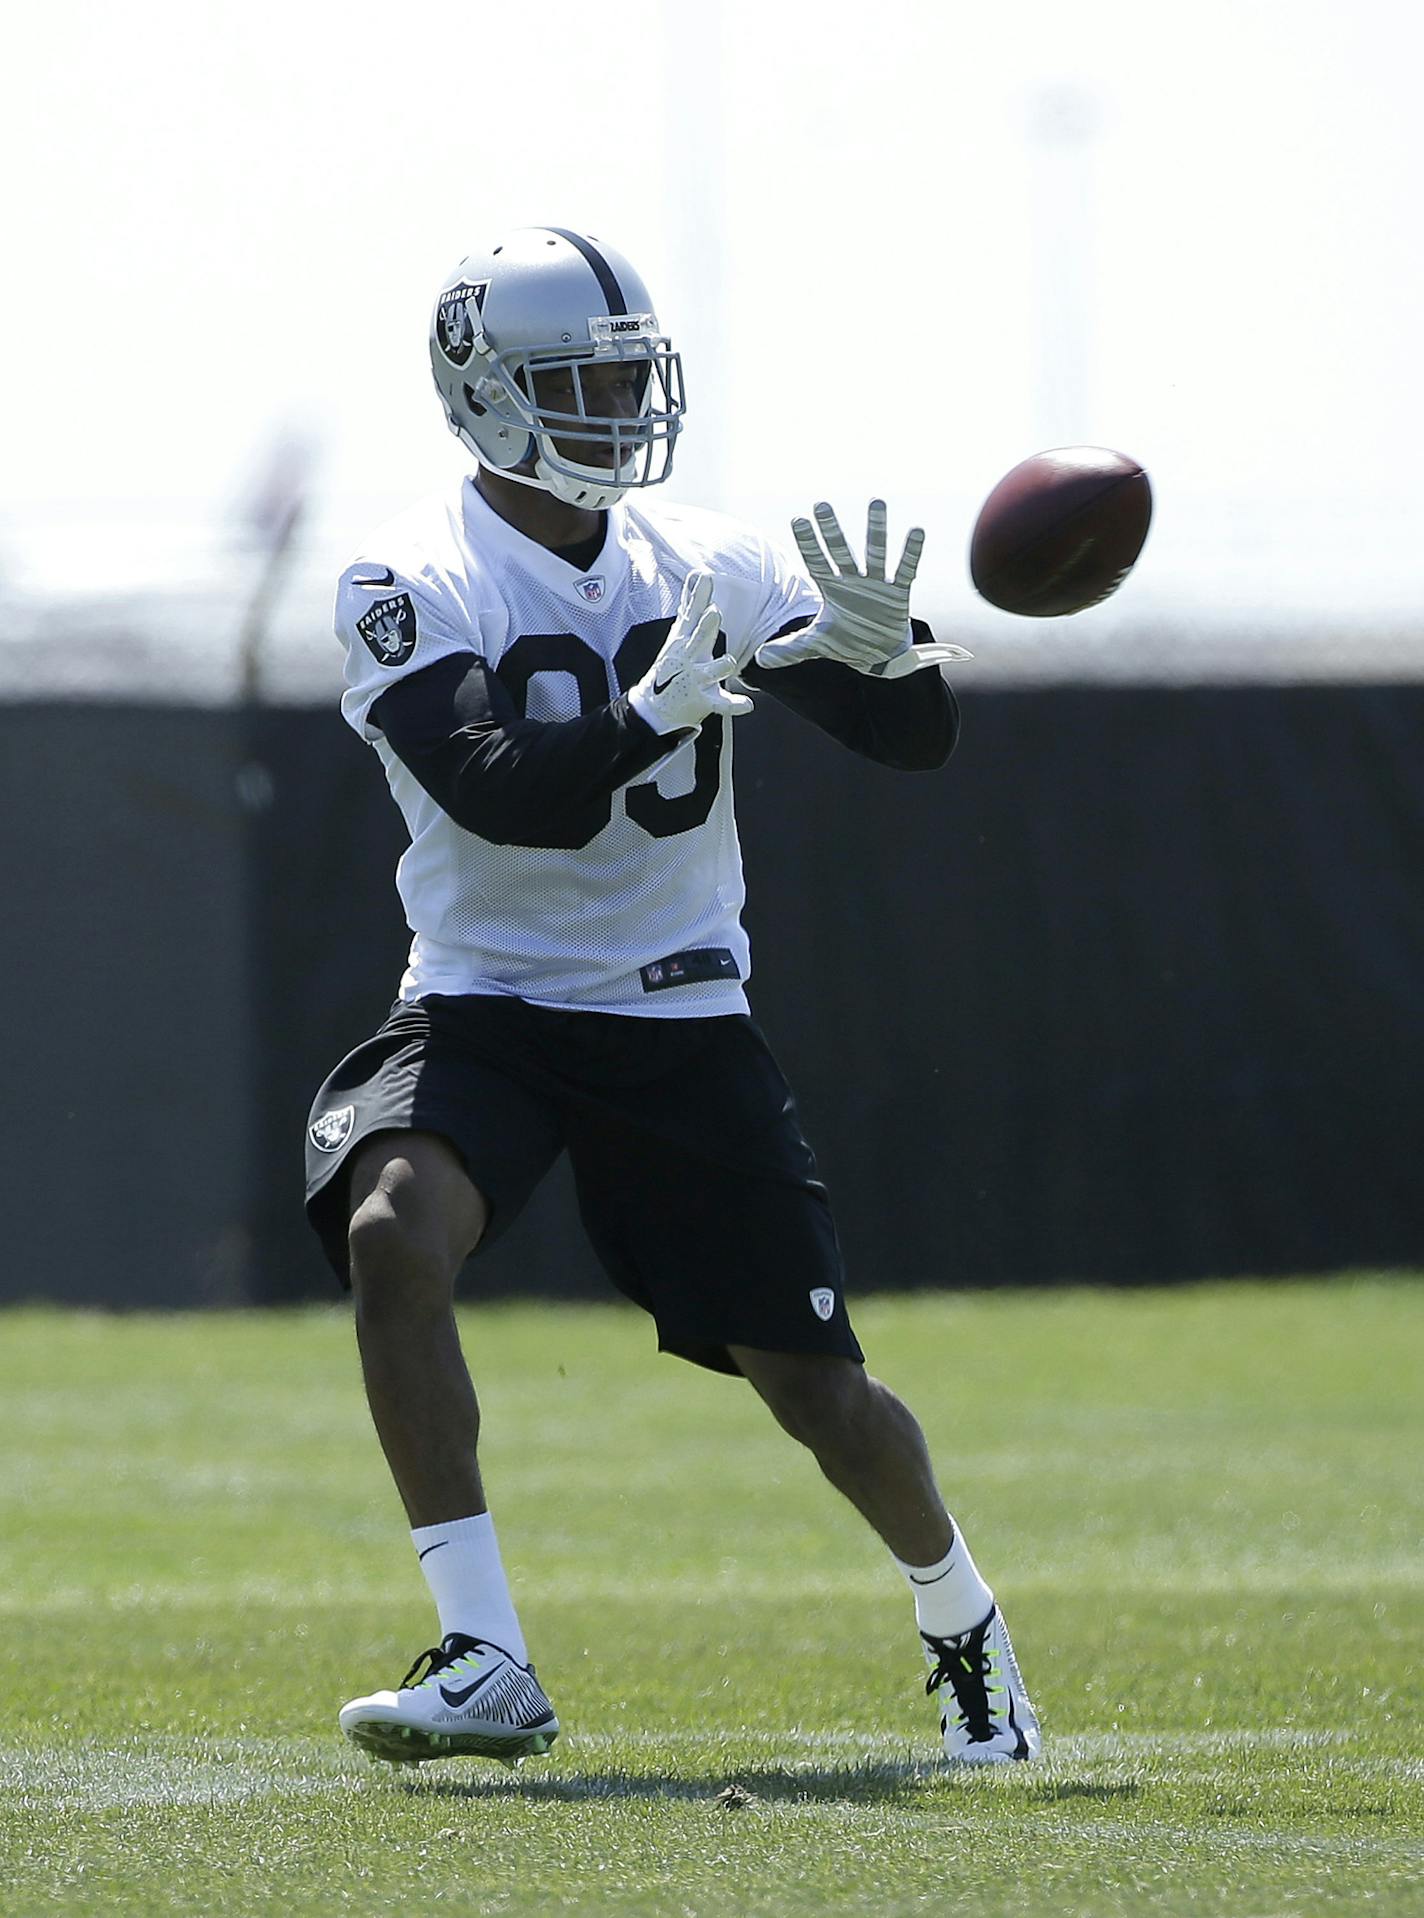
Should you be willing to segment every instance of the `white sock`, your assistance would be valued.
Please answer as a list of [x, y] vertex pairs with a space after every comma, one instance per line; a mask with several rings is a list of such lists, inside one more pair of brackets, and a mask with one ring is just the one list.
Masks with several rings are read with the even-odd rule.
[[952, 1520], [954, 1535], [949, 1552], [933, 1566], [917, 1567], [895, 1560], [913, 1590], [918, 1627], [923, 1634], [938, 1638], [954, 1637], [981, 1624], [993, 1608], [993, 1593], [982, 1578], [956, 1523]]
[[437, 1607], [442, 1638], [453, 1632], [488, 1641], [504, 1650], [522, 1664], [528, 1664], [528, 1654], [507, 1583], [491, 1516], [486, 1513], [412, 1530], [411, 1537]]

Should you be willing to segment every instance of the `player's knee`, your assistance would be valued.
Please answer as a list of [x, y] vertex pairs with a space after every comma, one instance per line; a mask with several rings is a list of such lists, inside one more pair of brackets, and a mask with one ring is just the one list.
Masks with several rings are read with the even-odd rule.
[[783, 1429], [815, 1453], [852, 1442], [865, 1412], [869, 1384], [863, 1367], [851, 1360], [779, 1355], [776, 1363], [754, 1383]]
[[443, 1242], [402, 1216], [385, 1192], [375, 1191], [355, 1209], [349, 1225], [348, 1244], [351, 1281], [358, 1308], [366, 1314], [446, 1309], [452, 1300], [456, 1266]]

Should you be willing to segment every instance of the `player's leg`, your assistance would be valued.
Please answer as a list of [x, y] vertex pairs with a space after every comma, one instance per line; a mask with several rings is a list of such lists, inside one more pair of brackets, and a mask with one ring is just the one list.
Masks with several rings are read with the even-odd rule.
[[811, 1451], [825, 1476], [851, 1502], [883, 1540], [910, 1585], [930, 1673], [926, 1689], [938, 1699], [946, 1756], [962, 1762], [992, 1762], [1033, 1757], [1039, 1749], [1039, 1729], [1002, 1616], [939, 1492], [922, 1429], [910, 1409], [854, 1359], [729, 1345], [729, 1354], [786, 1431]]
[[[1038, 1732], [992, 1597], [944, 1507], [917, 1420], [888, 1388], [868, 1378], [846, 1308], [841, 1257], [827, 1196], [799, 1125], [794, 1098], [765, 1040], [749, 1018], [634, 1022], [623, 1047], [630, 1064], [601, 1090], [597, 1105], [569, 1131], [569, 1147], [585, 1222], [610, 1278], [656, 1318], [662, 1348], [719, 1370], [747, 1373], [786, 1427], [811, 1448], [825, 1471], [883, 1537], [912, 1587], [949, 1755], [974, 1762], [1032, 1755]], [[635, 1050], [646, 1060], [646, 1078], [631, 1068]]]
[[339, 1714], [343, 1731], [375, 1757], [406, 1763], [462, 1753], [516, 1760], [548, 1749], [559, 1728], [553, 1709], [534, 1676], [505, 1577], [478, 1465], [479, 1405], [462, 1352], [454, 1314], [455, 1276], [486, 1230], [491, 1209], [451, 1144], [436, 1134], [385, 1132], [368, 1139], [354, 1156], [350, 1176], [349, 1268], [364, 1381], [373, 1421], [411, 1524], [413, 1542], [439, 1612], [442, 1642], [419, 1658], [398, 1689], [351, 1700]]
[[397, 1690], [352, 1701], [342, 1713], [342, 1726], [355, 1741], [383, 1756], [413, 1760], [467, 1750], [506, 1758], [545, 1748], [558, 1729], [551, 1707], [534, 1680], [485, 1498], [478, 1460], [479, 1407], [459, 1343], [453, 1292], [461, 1264], [488, 1234], [513, 1219], [560, 1149], [559, 1126], [544, 1100], [520, 1081], [510, 1045], [517, 1010], [477, 999], [446, 999], [398, 1006], [378, 1032], [346, 1058], [321, 1088], [307, 1134], [308, 1214], [337, 1276], [353, 1290], [360, 1355], [372, 1417], [412, 1528], [412, 1544], [440, 1616], [440, 1643], [424, 1654]]
[[367, 1140], [353, 1156], [349, 1188], [349, 1269], [364, 1382], [373, 1421], [413, 1529], [487, 1511], [477, 1457], [479, 1407], [460, 1345], [454, 1314], [454, 1279], [486, 1229], [490, 1208], [450, 1144], [435, 1134], [385, 1132]]
[[[951, 1547], [953, 1528], [937, 1484], [923, 1432], [911, 1411], [886, 1385], [870, 1376], [863, 1365], [849, 1358], [768, 1351], [733, 1345], [729, 1354], [787, 1432], [810, 1449], [828, 1480], [854, 1505], [900, 1562], [923, 1566], [940, 1560]], [[982, 1606], [969, 1623], [984, 1615]]]

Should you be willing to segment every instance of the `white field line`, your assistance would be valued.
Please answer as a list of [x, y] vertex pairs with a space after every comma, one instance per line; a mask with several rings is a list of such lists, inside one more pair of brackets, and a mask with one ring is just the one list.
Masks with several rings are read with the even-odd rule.
[[207, 1760], [183, 1754], [160, 1755], [137, 1746], [63, 1751], [0, 1749], [0, 1792], [21, 1802], [52, 1809], [95, 1811], [146, 1806], [208, 1806], [275, 1797], [297, 1797], [326, 1792], [347, 1791], [360, 1774], [353, 1758], [342, 1772], [293, 1769], [293, 1753], [273, 1754], [279, 1769], [235, 1754], [230, 1760]]
[[[390, 1775], [352, 1754], [339, 1738], [190, 1740], [171, 1734], [116, 1745], [73, 1748], [0, 1746], [0, 1793], [47, 1809], [92, 1810], [147, 1806], [208, 1805], [351, 1790], [353, 1783]], [[631, 1750], [655, 1762], [658, 1751], [716, 1756], [721, 1774], [761, 1766], [820, 1779], [830, 1764], [869, 1769], [879, 1765], [925, 1780], [944, 1775], [927, 1742], [898, 1735], [793, 1729], [777, 1732], [630, 1731], [621, 1733], [566, 1733], [547, 1769], [543, 1764], [524, 1775], [537, 1797], [541, 1779], [558, 1786], [602, 1755], [610, 1799], [633, 1794], [641, 1780], [656, 1788], [657, 1774], [607, 1765], [609, 1755]], [[1226, 1733], [1100, 1733], [1047, 1739], [1043, 1761], [1031, 1769], [977, 1774], [990, 1784], [1080, 1782], [1084, 1765], [1147, 1766], [1159, 1760], [1172, 1766], [1163, 1782], [1178, 1784], [1227, 1776], [1199, 1769], [1186, 1776], [1172, 1760], [1221, 1758], [1255, 1752], [1319, 1751], [1323, 1773], [1424, 1780], [1424, 1761], [1340, 1752], [1351, 1734], [1274, 1728]], [[1373, 1840], [1311, 1838], [1300, 1834], [1235, 1834], [1234, 1846], [1278, 1843], [1287, 1850], [1317, 1843], [1338, 1850], [1373, 1846]], [[1113, 1824], [1118, 1834], [1179, 1828], [1147, 1819]], [[834, 1811], [835, 1803], [818, 1798], [792, 1810]], [[505, 1776], [479, 1767], [473, 1776], [508, 1785]], [[1081, 1832], [1087, 1825], [1064, 1823], [1064, 1831]], [[1044, 1828], [1042, 1815], [1035, 1811], [1035, 1830]], [[1182, 1840], [1202, 1841], [1182, 1828]], [[592, 1797], [602, 1780], [590, 1778]], [[1106, 1829], [1095, 1816], [1091, 1830]]]
[[[1126, 1608], [1138, 1597], [1180, 1594], [1275, 1595], [1296, 1611], [1307, 1607], [1312, 1596], [1354, 1595], [1377, 1588], [1418, 1588], [1421, 1568], [1415, 1559], [1373, 1564], [1252, 1565], [1234, 1568], [1124, 1566], [1109, 1581], [1094, 1573], [1079, 1577], [1071, 1568], [1029, 1572], [1003, 1584], [1008, 1606], [1015, 1596], [1046, 1593], [1058, 1598], [1108, 1594]], [[392, 1543], [392, 1579], [370, 1580], [239, 1577], [228, 1580], [155, 1580], [119, 1586], [59, 1585], [28, 1593], [13, 1587], [0, 1595], [0, 1616], [108, 1609], [120, 1612], [183, 1607], [243, 1606], [289, 1609], [389, 1605], [405, 1559]], [[558, 1579], [557, 1599], [578, 1604], [661, 1601], [683, 1608], [735, 1599], [784, 1603], [790, 1594], [801, 1602], [892, 1597], [902, 1589], [887, 1567], [827, 1572], [726, 1565], [707, 1579], [672, 1574], [580, 1573]], [[516, 1577], [513, 1582], [516, 1599], [529, 1595], [529, 1583]]]

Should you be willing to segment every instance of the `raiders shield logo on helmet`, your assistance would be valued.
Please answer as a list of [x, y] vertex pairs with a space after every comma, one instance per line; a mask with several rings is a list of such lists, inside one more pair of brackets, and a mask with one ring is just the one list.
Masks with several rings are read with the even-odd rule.
[[414, 608], [409, 595], [403, 594], [395, 598], [378, 601], [357, 619], [357, 629], [369, 650], [380, 665], [392, 669], [410, 658], [415, 648], [417, 636]]
[[463, 367], [471, 357], [476, 329], [469, 312], [469, 304], [473, 304], [476, 316], [481, 315], [489, 281], [477, 283], [462, 283], [447, 291], [440, 299], [436, 319], [436, 339], [441, 351], [453, 365]]
[[819, 1319], [829, 1321], [834, 1311], [835, 1295], [831, 1288], [816, 1288], [811, 1290], [809, 1296], [812, 1307]]
[[350, 1137], [354, 1122], [355, 1105], [348, 1105], [321, 1113], [310, 1125], [309, 1135], [313, 1144], [318, 1151], [329, 1153], [339, 1150]]

